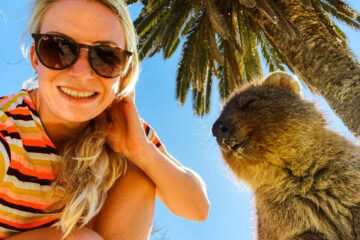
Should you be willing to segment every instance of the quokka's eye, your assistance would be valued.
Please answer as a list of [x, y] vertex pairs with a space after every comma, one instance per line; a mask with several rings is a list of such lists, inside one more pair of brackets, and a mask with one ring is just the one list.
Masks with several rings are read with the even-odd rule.
[[246, 99], [248, 100], [243, 104], [240, 106], [239, 110], [243, 110], [245, 109], [254, 103], [259, 99], [255, 97], [253, 98]]

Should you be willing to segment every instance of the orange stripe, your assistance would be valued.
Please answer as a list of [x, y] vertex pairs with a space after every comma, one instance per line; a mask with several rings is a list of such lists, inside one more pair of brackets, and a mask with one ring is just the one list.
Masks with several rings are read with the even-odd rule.
[[48, 205], [38, 204], [37, 204], [21, 200], [16, 200], [12, 198], [11, 198], [5, 194], [1, 193], [0, 194], [0, 198], [1, 198], [6, 201], [14, 204], [23, 206], [28, 207], [29, 207], [40, 210], [44, 210], [47, 206]]
[[23, 144], [29, 146], [42, 147], [46, 147], [44, 143], [44, 141], [36, 139], [22, 139]]
[[159, 143], [159, 139], [156, 137], [154, 137], [153, 142], [152, 140], [153, 144], [157, 145]]
[[26, 229], [29, 228], [37, 227], [50, 222], [56, 219], [59, 219], [56, 217], [49, 217], [49, 218], [42, 220], [26, 224], [22, 224], [16, 223], [0, 218], [0, 222], [3, 223], [7, 224], [14, 227]]
[[35, 106], [33, 102], [31, 101], [26, 97], [25, 96], [24, 101], [34, 110], [35, 110]]
[[9, 110], [10, 111], [6, 111], [12, 114], [21, 115], [28, 116], [30, 115], [30, 111], [26, 108], [17, 107], [17, 108]]
[[147, 126], [146, 122], [143, 121], [143, 125], [144, 131], [146, 129], [148, 125]]
[[0, 125], [0, 130], [5, 130], [10, 133], [18, 132], [17, 129], [14, 125], [8, 126], [4, 125], [6, 126], [3, 125]]
[[8, 131], [8, 128], [6, 127], [2, 124], [0, 126], [0, 131], [2, 131], [3, 130]]
[[55, 177], [53, 173], [39, 172], [28, 168], [23, 165], [15, 160], [16, 159], [11, 159], [10, 164], [10, 166], [11, 168], [19, 170], [23, 174], [37, 177], [41, 179], [46, 179], [53, 180]]
[[44, 137], [42, 139], [45, 144], [53, 148], [57, 148], [56, 147], [51, 140], [46, 137], [46, 135], [41, 135]]

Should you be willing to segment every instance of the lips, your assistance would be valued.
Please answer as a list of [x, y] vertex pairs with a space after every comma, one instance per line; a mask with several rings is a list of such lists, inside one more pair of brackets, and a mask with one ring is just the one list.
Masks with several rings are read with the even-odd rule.
[[69, 96], [70, 97], [79, 99], [90, 98], [98, 94], [96, 91], [80, 91], [70, 88], [62, 86], [60, 86], [58, 87], [61, 92]]
[[239, 149], [240, 148], [244, 148], [244, 146], [245, 146], [249, 139], [249, 137], [246, 137], [242, 139], [239, 143], [235, 144], [232, 146], [231, 145], [231, 149], [235, 151]]
[[217, 138], [217, 141], [221, 148], [225, 149], [228, 151], [236, 151], [240, 149], [240, 148], [244, 148], [248, 142], [249, 141], [249, 137], [248, 136], [239, 140], [234, 137], [227, 138], [223, 138], [221, 139]]

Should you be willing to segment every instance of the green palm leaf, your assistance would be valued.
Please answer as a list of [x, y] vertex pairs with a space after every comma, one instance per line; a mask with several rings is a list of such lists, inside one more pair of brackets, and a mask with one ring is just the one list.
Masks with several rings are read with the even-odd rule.
[[[144, 5], [139, 16], [134, 22], [140, 38], [139, 45], [140, 58], [149, 57], [163, 50], [164, 58], [170, 58], [182, 43], [181, 56], [179, 62], [176, 80], [176, 98], [181, 105], [185, 103], [189, 89], [191, 88], [194, 113], [202, 116], [210, 111], [210, 98], [214, 79], [218, 79], [218, 89], [221, 101], [226, 99], [233, 90], [247, 82], [262, 76], [262, 67], [260, 61], [260, 50], [270, 71], [283, 70], [287, 60], [282, 53], [275, 48], [271, 39], [267, 39], [258, 21], [254, 17], [254, 13], [259, 14], [267, 21], [271, 20], [288, 36], [292, 38], [297, 35], [299, 30], [293, 24], [291, 20], [286, 18], [284, 11], [273, 0], [196, 0], [127, 0], [128, 4], [140, 2]], [[344, 45], [346, 36], [330, 17], [334, 17], [356, 29], [360, 28], [359, 15], [345, 3], [341, 0], [300, 0], [302, 8], [311, 11], [315, 10], [320, 20], [331, 34], [343, 40]]]
[[341, 12], [337, 11], [337, 9], [330, 5], [324, 2], [320, 1], [320, 4], [323, 9], [334, 17], [350, 26], [357, 30], [360, 30], [360, 24], [358, 19], [354, 19], [348, 16]]

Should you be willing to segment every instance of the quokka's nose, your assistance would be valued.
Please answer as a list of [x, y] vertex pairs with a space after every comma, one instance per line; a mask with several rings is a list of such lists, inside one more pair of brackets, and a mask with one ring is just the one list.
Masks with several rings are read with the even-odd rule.
[[230, 128], [223, 122], [218, 120], [213, 124], [212, 131], [213, 136], [218, 137], [225, 137], [229, 135], [230, 131]]

